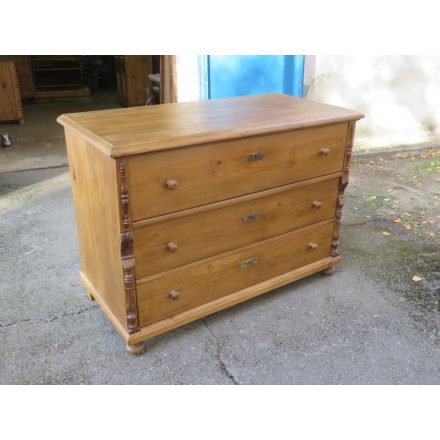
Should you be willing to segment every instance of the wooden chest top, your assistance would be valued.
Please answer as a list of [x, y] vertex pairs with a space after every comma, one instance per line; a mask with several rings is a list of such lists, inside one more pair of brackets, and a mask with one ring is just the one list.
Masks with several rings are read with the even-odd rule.
[[281, 94], [268, 94], [243, 97], [129, 108], [67, 114], [59, 117], [58, 122], [79, 134], [89, 142], [109, 156], [118, 157], [229, 139], [290, 130], [307, 127], [357, 120], [363, 117], [363, 113], [343, 108], [301, 99]]

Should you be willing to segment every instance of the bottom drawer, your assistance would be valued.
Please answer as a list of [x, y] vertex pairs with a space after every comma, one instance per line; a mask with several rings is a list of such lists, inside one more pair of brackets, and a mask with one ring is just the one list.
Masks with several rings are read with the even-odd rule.
[[283, 235], [237, 252], [225, 256], [192, 266], [174, 273], [137, 286], [138, 307], [140, 324], [142, 327], [249, 287], [300, 267], [328, 257], [330, 253], [333, 227], [333, 222], [313, 227], [300, 232]]

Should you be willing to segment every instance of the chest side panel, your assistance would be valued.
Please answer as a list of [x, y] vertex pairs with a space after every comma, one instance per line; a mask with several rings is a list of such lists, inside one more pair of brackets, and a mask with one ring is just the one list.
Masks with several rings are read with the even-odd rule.
[[77, 227], [80, 252], [80, 265], [82, 273], [102, 298], [124, 328], [126, 326], [126, 314], [121, 256], [120, 220], [116, 164], [114, 159], [109, 158], [75, 134], [66, 129], [65, 132]]

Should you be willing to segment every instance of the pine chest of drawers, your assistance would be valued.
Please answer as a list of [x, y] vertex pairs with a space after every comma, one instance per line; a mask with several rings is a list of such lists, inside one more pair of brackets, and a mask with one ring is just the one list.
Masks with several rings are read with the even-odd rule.
[[340, 259], [338, 251], [339, 230], [344, 190], [347, 184], [355, 122], [364, 116], [358, 112], [278, 94], [69, 114], [58, 117], [65, 130], [80, 249], [80, 276], [89, 296], [97, 301], [127, 343], [127, 350], [132, 353], [141, 353], [148, 338], [238, 303], [318, 271], [331, 274]]

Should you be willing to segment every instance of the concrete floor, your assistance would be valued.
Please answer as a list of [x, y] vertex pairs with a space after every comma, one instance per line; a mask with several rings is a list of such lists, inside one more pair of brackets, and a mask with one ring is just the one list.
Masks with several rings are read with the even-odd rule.
[[64, 134], [63, 127], [56, 122], [56, 118], [63, 113], [71, 113], [83, 111], [89, 111], [120, 107], [117, 100], [116, 92], [101, 92], [88, 97], [52, 100], [48, 100], [22, 105], [26, 122], [22, 127], [18, 123], [8, 124], [1, 123], [0, 128], [8, 132], [13, 141], [14, 148], [8, 148], [0, 151], [0, 173], [31, 169], [55, 167], [68, 164], [64, 140]]
[[[78, 277], [79, 257], [72, 200], [62, 140], [62, 130], [53, 125], [53, 117], [64, 112], [78, 111], [85, 101], [87, 109], [100, 104], [92, 99], [46, 103], [41, 115], [37, 105], [24, 109], [28, 120], [21, 134], [18, 125], [11, 134], [16, 146], [0, 152], [3, 171], [0, 175], [1, 302], [0, 317], [0, 383], [5, 384], [434, 384], [440, 383], [439, 237], [409, 235], [411, 231], [395, 232], [393, 219], [365, 202], [362, 193], [369, 181], [375, 181], [374, 166], [368, 166], [370, 160], [355, 160], [343, 218], [341, 249], [344, 260], [333, 277], [312, 276], [150, 340], [145, 354], [135, 357], [126, 354], [123, 342], [101, 310], [87, 298]], [[18, 169], [35, 168], [35, 164], [59, 167], [24, 172]], [[415, 284], [411, 278], [415, 271], [424, 279]], [[29, 145], [22, 152], [21, 145]]]

